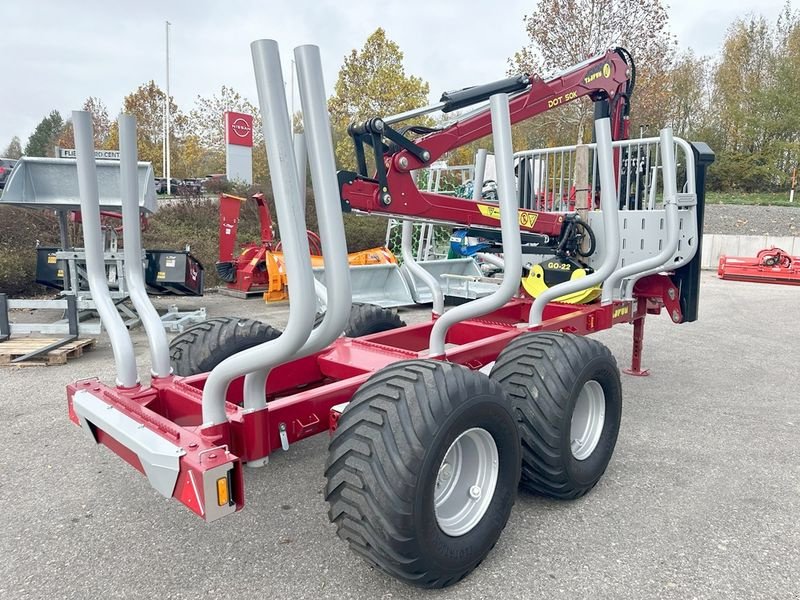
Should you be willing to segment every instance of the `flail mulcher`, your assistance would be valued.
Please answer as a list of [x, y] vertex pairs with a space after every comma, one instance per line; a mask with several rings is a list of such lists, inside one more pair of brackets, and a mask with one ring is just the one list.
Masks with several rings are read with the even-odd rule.
[[[373, 180], [349, 173], [337, 180], [318, 48], [304, 45], [294, 52], [326, 272], [327, 312], [315, 321], [316, 298], [303, 212], [303, 177], [294, 153], [277, 43], [262, 39], [251, 44], [278, 221], [283, 238], [291, 306], [285, 331], [245, 350], [247, 336], [224, 318], [196, 343], [198, 355], [226, 350], [210, 372], [181, 377], [173, 375], [163, 330], [144, 293], [133, 295], [148, 334], [152, 365], [150, 385], [140, 384], [132, 343], [110, 300], [104, 278], [90, 114], [73, 113], [87, 260], [93, 294], [111, 340], [118, 375], [114, 386], [93, 379], [68, 385], [69, 416], [96, 442], [106, 446], [144, 474], [158, 492], [176, 499], [208, 522], [232, 514], [244, 506], [244, 466], [265, 466], [271, 453], [317, 433], [332, 432], [326, 469], [328, 512], [341, 537], [368, 562], [418, 587], [442, 587], [460, 580], [480, 563], [497, 541], [507, 521], [519, 485], [532, 492], [565, 499], [581, 497], [597, 483], [610, 461], [620, 427], [622, 395], [616, 360], [602, 344], [582, 335], [633, 321], [636, 371], [645, 314], [667, 308], [674, 322], [695, 319], [697, 307], [701, 210], [696, 183], [696, 150], [664, 129], [659, 139], [613, 141], [610, 119], [599, 110], [595, 123], [596, 143], [588, 146], [595, 158], [599, 207], [592, 206], [587, 217], [596, 244], [586, 276], [550, 287], [535, 299], [520, 294], [523, 256], [511, 141], [511, 118], [526, 96], [541, 106], [548, 94], [572, 98], [588, 92], [585, 86], [564, 90], [565, 80], [500, 82], [457, 96], [459, 107], [489, 99], [489, 106], [469, 117], [483, 135], [492, 133], [497, 163], [498, 205], [464, 201], [463, 213], [500, 230], [503, 278], [494, 294], [445, 311], [438, 281], [426, 278], [434, 299], [432, 320], [356, 338], [343, 337], [351, 312], [351, 294], [341, 206], [345, 186], [357, 184], [361, 200], [379, 202], [380, 212], [405, 214], [404, 189], [391, 190], [392, 173]], [[658, 152], [659, 193], [652, 180], [652, 207], [620, 210], [620, 162], [638, 144]], [[135, 124], [130, 116], [120, 117], [120, 134], [126, 249], [140, 254], [135, 168], [136, 160]], [[593, 98], [606, 105], [626, 78], [621, 54], [608, 54], [576, 67], [577, 81], [591, 81]], [[366, 129], [383, 165], [409, 165], [404, 144], [384, 144], [374, 119]], [[585, 304], [567, 304], [553, 299], [597, 285], [603, 294]], [[524, 213], [542, 215], [555, 247], [560, 246], [556, 223], [573, 218], [570, 214]], [[423, 162], [433, 157], [424, 144], [442, 132], [416, 139], [413, 149]], [[685, 180], [678, 193], [676, 151], [680, 154]], [[406, 220], [404, 241], [410, 245], [410, 222]], [[544, 248], [551, 238], [541, 234], [536, 241]]]

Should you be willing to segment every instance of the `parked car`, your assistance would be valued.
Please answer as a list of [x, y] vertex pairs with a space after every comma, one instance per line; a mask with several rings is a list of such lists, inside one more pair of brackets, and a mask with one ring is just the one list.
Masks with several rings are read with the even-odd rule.
[[184, 195], [199, 195], [203, 192], [202, 188], [203, 188], [201, 180], [194, 178], [188, 178], [183, 180], [182, 180], [178, 187], [178, 193]]
[[[155, 190], [157, 194], [167, 194], [167, 182], [166, 178], [154, 178]], [[175, 178], [171, 178], [171, 193], [175, 194], [179, 193], [179, 188], [182, 184], [181, 180]]]
[[202, 187], [204, 192], [216, 193], [225, 190], [227, 185], [227, 178], [225, 174], [210, 174], [201, 179]]
[[7, 179], [14, 167], [17, 161], [14, 159], [0, 158], [0, 189], [3, 189], [5, 185]]

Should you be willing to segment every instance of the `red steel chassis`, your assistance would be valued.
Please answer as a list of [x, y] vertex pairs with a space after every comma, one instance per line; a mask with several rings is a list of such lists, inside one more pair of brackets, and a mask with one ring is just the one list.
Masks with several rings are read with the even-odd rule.
[[[249, 412], [240, 407], [243, 395], [243, 379], [239, 378], [229, 386], [226, 399], [227, 423], [203, 427], [201, 408], [202, 391], [208, 374], [180, 377], [153, 378], [150, 387], [121, 388], [104, 384], [97, 379], [81, 380], [66, 387], [70, 419], [78, 425], [80, 420], [73, 407], [73, 398], [77, 392], [84, 391], [182, 450], [177, 481], [171, 496], [201, 517], [208, 518], [207, 504], [215, 501], [196, 482], [203, 481], [206, 472], [228, 465], [231, 471], [231, 502], [239, 511], [245, 504], [242, 463], [264, 459], [286, 442], [290, 444], [334, 428], [338, 413], [332, 407], [347, 402], [372, 373], [394, 362], [425, 357], [433, 320], [356, 339], [340, 338], [324, 351], [280, 365], [272, 370], [267, 381], [268, 403], [264, 409]], [[456, 324], [448, 331], [446, 360], [477, 370], [492, 362], [511, 339], [527, 331], [561, 331], [579, 334], [588, 334], [609, 328], [616, 324], [633, 322], [638, 333], [647, 313], [657, 314], [665, 307], [674, 319], [681, 319], [678, 290], [667, 275], [652, 275], [637, 283], [634, 302], [627, 301], [610, 304], [572, 305], [552, 303], [545, 308], [543, 324], [530, 328], [527, 324], [531, 301], [527, 299], [514, 299], [495, 312]], [[93, 432], [96, 441], [106, 446], [142, 473], [144, 468], [136, 453], [97, 427]], [[635, 335], [632, 369], [641, 373], [641, 335]]]

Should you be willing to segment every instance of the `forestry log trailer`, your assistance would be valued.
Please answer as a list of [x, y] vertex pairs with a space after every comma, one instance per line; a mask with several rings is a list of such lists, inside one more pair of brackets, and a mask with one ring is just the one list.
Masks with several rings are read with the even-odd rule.
[[[329, 516], [351, 548], [372, 564], [415, 586], [440, 587], [455, 583], [477, 566], [495, 544], [510, 514], [518, 487], [563, 500], [583, 496], [598, 482], [611, 457], [619, 430], [622, 398], [619, 371], [608, 348], [584, 335], [632, 321], [639, 344], [645, 315], [666, 307], [675, 323], [696, 319], [703, 170], [698, 150], [663, 129], [660, 138], [642, 141], [612, 140], [611, 120], [602, 114], [595, 122], [600, 209], [588, 211], [596, 237], [595, 268], [587, 277], [552, 287], [535, 300], [518, 297], [522, 263], [521, 219], [528, 232], [557, 239], [569, 214], [536, 214], [535, 223], [517, 217], [510, 120], [526, 117], [525, 107], [552, 107], [587, 93], [610, 106], [628, 84], [623, 54], [612, 52], [577, 67], [571, 76], [490, 86], [451, 96], [447, 109], [488, 97], [490, 106], [454, 126], [421, 139], [421, 157], [387, 129], [383, 131], [402, 149], [383, 148], [381, 134], [369, 133], [387, 171], [373, 179], [345, 174], [342, 194], [336, 176], [319, 51], [312, 45], [294, 49], [316, 205], [328, 279], [326, 312], [314, 327], [316, 299], [302, 206], [304, 196], [295, 161], [278, 48], [273, 40], [258, 40], [251, 46], [279, 226], [283, 239], [291, 301], [288, 323], [281, 336], [228, 356], [209, 372], [180, 378], [172, 374], [168, 350], [153, 333], [161, 327], [145, 296], [139, 310], [148, 334], [152, 363], [150, 385], [140, 383], [132, 343], [105, 289], [90, 114], [73, 112], [87, 259], [92, 289], [112, 343], [118, 378], [113, 386], [92, 378], [68, 385], [69, 416], [97, 443], [105, 445], [144, 474], [159, 493], [174, 498], [208, 522], [232, 514], [244, 506], [244, 466], [265, 465], [271, 453], [317, 433], [332, 432], [326, 471]], [[444, 311], [438, 282], [428, 279], [434, 301], [433, 320], [358, 338], [340, 337], [350, 315], [351, 299], [341, 202], [407, 218], [439, 219], [429, 206], [441, 201], [404, 184], [406, 170], [429, 163], [450, 141], [493, 135], [498, 171], [499, 205], [448, 199], [447, 221], [500, 228], [505, 276], [494, 294]], [[662, 177], [660, 202], [650, 211], [619, 210], [614, 151], [645, 142], [658, 147]], [[119, 126], [127, 243], [138, 249], [135, 121], [123, 114]], [[591, 304], [567, 305], [550, 300], [589, 285], [602, 285], [603, 295]], [[680, 194], [676, 182], [676, 148], [686, 169]], [[198, 353], [216, 351], [201, 335], [194, 349]], [[410, 249], [410, 221], [404, 222], [405, 249]]]

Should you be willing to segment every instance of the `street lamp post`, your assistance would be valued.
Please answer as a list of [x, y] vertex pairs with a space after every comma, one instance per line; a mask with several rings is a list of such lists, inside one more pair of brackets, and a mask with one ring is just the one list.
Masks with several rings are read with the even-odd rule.
[[171, 195], [170, 152], [170, 79], [169, 56], [169, 42], [170, 22], [166, 20], [166, 77], [165, 112], [165, 133], [164, 148], [166, 172], [165, 174], [166, 180], [166, 189], [167, 195]]

